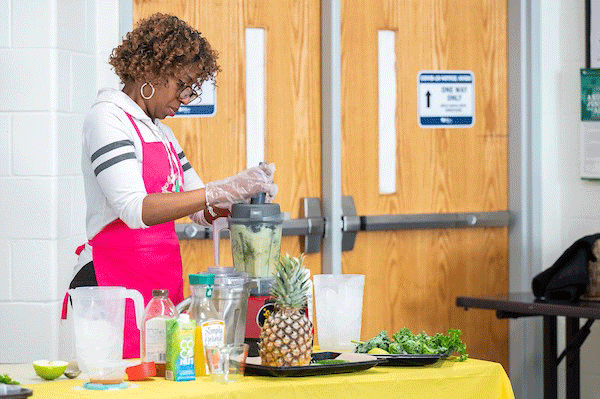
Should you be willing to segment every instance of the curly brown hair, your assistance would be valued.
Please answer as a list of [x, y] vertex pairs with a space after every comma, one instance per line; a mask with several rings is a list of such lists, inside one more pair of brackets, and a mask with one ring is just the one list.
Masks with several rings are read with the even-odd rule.
[[217, 62], [218, 54], [198, 31], [176, 16], [157, 13], [140, 21], [132, 31], [127, 33], [121, 44], [112, 51], [109, 62], [123, 83], [132, 82], [140, 80], [166, 84], [168, 77], [180, 78], [190, 71], [196, 78], [198, 85], [207, 80], [216, 81], [216, 75], [220, 70]]

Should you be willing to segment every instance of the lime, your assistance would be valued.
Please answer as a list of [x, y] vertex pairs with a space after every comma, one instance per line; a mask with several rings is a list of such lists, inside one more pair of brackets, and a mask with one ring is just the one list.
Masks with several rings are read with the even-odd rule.
[[64, 361], [55, 361], [43, 360], [39, 360], [32, 363], [35, 371], [38, 376], [44, 379], [48, 380], [52, 380], [58, 378], [65, 370], [67, 368], [68, 362]]
[[371, 349], [366, 353], [371, 354], [389, 354], [389, 352], [381, 348], [376, 347]]

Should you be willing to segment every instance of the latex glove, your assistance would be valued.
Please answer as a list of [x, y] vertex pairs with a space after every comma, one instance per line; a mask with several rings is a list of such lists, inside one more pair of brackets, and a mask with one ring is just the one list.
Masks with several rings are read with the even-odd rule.
[[223, 180], [207, 183], [205, 188], [207, 205], [230, 209], [232, 204], [242, 202], [249, 203], [251, 198], [261, 192], [266, 192], [268, 200], [272, 201], [277, 192], [277, 186], [273, 182], [274, 180], [275, 166], [272, 162], [271, 164], [262, 163], [258, 166], [247, 169], [232, 177]]

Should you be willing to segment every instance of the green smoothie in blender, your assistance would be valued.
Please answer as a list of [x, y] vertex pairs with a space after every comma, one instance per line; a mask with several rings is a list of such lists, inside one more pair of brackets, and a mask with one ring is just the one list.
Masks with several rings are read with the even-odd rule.
[[247, 273], [249, 277], [273, 277], [275, 270], [275, 266], [280, 254], [281, 239], [282, 233], [283, 215], [278, 204], [247, 204], [243, 203], [233, 205], [229, 223], [233, 261], [236, 270]]

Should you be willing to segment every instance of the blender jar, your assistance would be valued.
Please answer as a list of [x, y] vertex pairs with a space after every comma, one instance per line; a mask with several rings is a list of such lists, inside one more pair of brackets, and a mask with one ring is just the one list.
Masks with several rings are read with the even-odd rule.
[[250, 277], [270, 277], [274, 276], [276, 263], [279, 257], [284, 216], [278, 204], [251, 204], [239, 203], [233, 204], [229, 221], [231, 245], [234, 266], [237, 271], [246, 273]]

